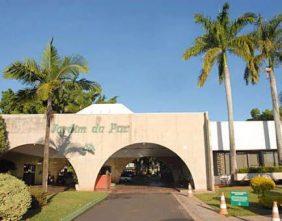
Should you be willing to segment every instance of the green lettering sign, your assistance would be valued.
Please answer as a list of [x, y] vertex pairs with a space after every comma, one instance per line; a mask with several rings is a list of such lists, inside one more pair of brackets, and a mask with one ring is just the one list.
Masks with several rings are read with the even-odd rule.
[[244, 206], [248, 207], [249, 205], [249, 197], [247, 192], [233, 191], [230, 193], [231, 205], [232, 206]]

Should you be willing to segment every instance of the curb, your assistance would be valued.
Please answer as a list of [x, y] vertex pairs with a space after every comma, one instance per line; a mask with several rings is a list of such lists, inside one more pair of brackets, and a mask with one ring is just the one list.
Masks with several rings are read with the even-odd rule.
[[[183, 208], [191, 218], [195, 221], [203, 221], [203, 220], [199, 218], [196, 214], [191, 211], [193, 210], [189, 210], [187, 209], [185, 204], [178, 199], [180, 198], [178, 198], [176, 193], [172, 193], [172, 194], [175, 198], [177, 201]], [[193, 197], [195, 196], [191, 197], [191, 198], [195, 198]]]
[[105, 195], [99, 198], [89, 202], [76, 210], [70, 214], [65, 217], [61, 218], [60, 221], [70, 221], [77, 217], [86, 211], [99, 202], [100, 202], [108, 197], [108, 194], [105, 194]]

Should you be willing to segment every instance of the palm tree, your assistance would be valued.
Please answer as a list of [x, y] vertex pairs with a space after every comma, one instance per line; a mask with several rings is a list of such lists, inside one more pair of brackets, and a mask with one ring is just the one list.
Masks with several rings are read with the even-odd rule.
[[28, 87], [18, 92], [18, 96], [24, 99], [31, 99], [37, 97], [47, 102], [45, 115], [46, 117], [46, 126], [44, 144], [42, 187], [45, 192], [47, 192], [48, 184], [49, 153], [50, 133], [50, 128], [52, 116], [52, 101], [56, 92], [65, 84], [74, 81], [80, 73], [85, 73], [89, 70], [85, 60], [79, 56], [69, 56], [61, 58], [53, 44], [53, 38], [43, 52], [41, 64], [39, 64], [33, 59], [27, 59], [23, 62], [17, 61], [13, 63], [4, 70], [4, 77], [6, 78], [19, 80]]
[[[248, 66], [246, 69], [245, 78], [248, 83], [250, 81], [254, 84], [258, 82], [259, 78], [260, 69], [262, 66], [266, 66], [266, 70], [269, 80], [271, 92], [272, 101], [273, 109], [273, 115], [275, 123], [276, 137], [278, 153], [279, 160], [279, 164], [282, 165], [282, 143], [281, 126], [279, 108], [279, 100], [276, 83], [276, 79], [275, 75], [274, 70], [278, 65], [282, 63], [282, 31], [281, 27], [282, 21], [282, 13], [268, 21], [263, 20], [261, 16], [259, 17], [256, 26], [256, 30], [250, 35], [253, 39], [254, 44], [253, 53], [253, 57], [251, 61], [252, 65], [256, 68], [256, 72], [250, 72]], [[258, 52], [257, 54], [254, 52]]]
[[255, 15], [252, 13], [246, 13], [234, 20], [231, 20], [229, 16], [229, 4], [225, 3], [222, 9], [217, 16], [216, 19], [211, 19], [210, 17], [206, 17], [201, 14], [196, 14], [194, 18], [196, 23], [200, 24], [204, 30], [204, 34], [196, 38], [193, 46], [186, 50], [183, 56], [184, 60], [187, 60], [193, 56], [204, 54], [202, 68], [199, 78], [198, 83], [200, 87], [204, 86], [207, 78], [215, 62], [217, 61], [219, 81], [220, 83], [224, 82], [225, 88], [228, 113], [229, 131], [230, 154], [231, 168], [231, 176], [233, 181], [235, 179], [237, 167], [235, 142], [234, 137], [233, 109], [231, 85], [230, 80], [230, 73], [228, 65], [228, 55], [232, 54], [240, 57], [247, 61], [250, 61], [250, 49], [249, 44], [252, 44], [248, 35], [238, 35], [246, 25], [255, 21]]

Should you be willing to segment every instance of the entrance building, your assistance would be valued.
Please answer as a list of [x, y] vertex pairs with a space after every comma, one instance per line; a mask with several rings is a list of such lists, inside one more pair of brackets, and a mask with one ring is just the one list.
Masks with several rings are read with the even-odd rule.
[[[194, 113], [134, 113], [121, 104], [94, 104], [75, 114], [55, 114], [52, 120], [50, 149], [52, 149], [50, 163], [50, 174], [54, 174], [55, 179], [60, 169], [67, 162], [72, 166], [76, 174], [78, 184], [76, 186], [77, 190], [84, 191], [92, 191], [101, 179], [101, 169], [107, 167], [111, 168], [107, 172], [111, 174], [112, 182], [118, 182], [121, 174], [125, 166], [137, 158], [149, 156], [156, 157], [167, 164], [171, 169], [175, 183], [185, 180], [191, 183], [196, 190], [212, 190], [217, 177], [229, 174], [229, 147], [227, 122], [211, 122], [208, 118], [208, 113], [204, 112]], [[38, 114], [15, 114], [11, 115], [2, 115], [6, 123], [10, 145], [10, 149], [6, 155], [7, 159], [21, 165], [15, 172], [16, 176], [23, 178], [24, 171], [18, 171], [26, 167], [31, 172], [30, 176], [34, 183], [40, 182], [41, 169], [42, 157], [42, 148], [45, 132], [45, 116]], [[277, 158], [274, 126], [273, 122], [256, 122], [235, 122], [235, 142], [238, 152], [239, 167], [248, 167], [263, 164], [276, 164]], [[32, 154], [32, 162], [28, 159]]]

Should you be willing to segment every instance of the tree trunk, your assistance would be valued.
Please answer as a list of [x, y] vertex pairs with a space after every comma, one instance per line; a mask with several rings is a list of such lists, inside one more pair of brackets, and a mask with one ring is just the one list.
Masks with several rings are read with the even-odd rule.
[[236, 178], [237, 165], [236, 154], [234, 128], [233, 109], [232, 95], [230, 78], [230, 74], [228, 64], [227, 66], [226, 56], [224, 56], [224, 80], [226, 95], [227, 104], [228, 114], [229, 137], [230, 151], [230, 158], [231, 178], [232, 183]]
[[46, 192], [48, 191], [48, 180], [49, 162], [49, 152], [50, 134], [51, 117], [52, 113], [52, 101], [50, 97], [47, 102], [46, 118], [46, 124], [45, 137], [44, 146], [43, 165], [42, 184], [43, 191]]
[[273, 115], [275, 124], [276, 140], [278, 153], [279, 165], [281, 165], [282, 163], [282, 141], [280, 116], [279, 107], [279, 102], [276, 84], [275, 74], [272, 68], [268, 73], [269, 74], [269, 78], [270, 84], [272, 101], [273, 109]]

